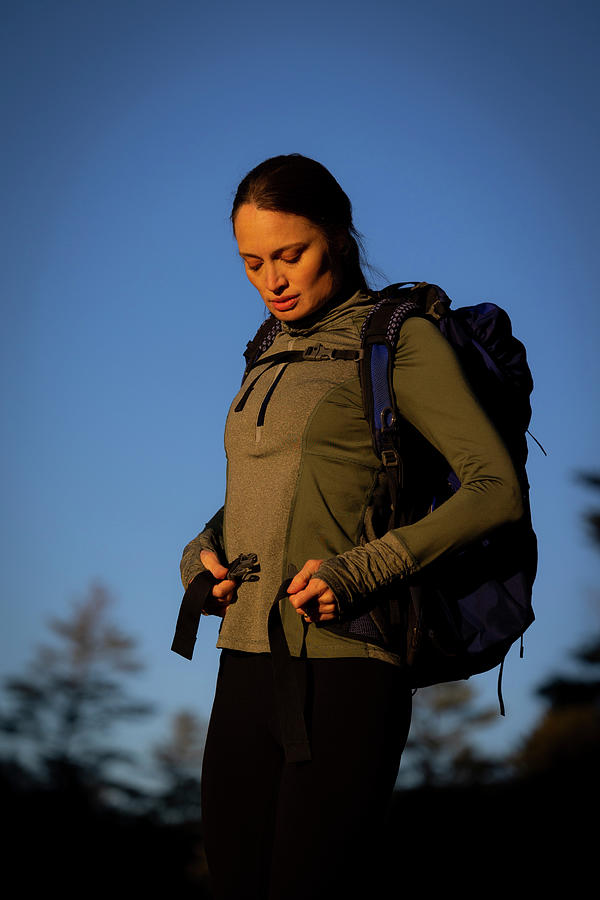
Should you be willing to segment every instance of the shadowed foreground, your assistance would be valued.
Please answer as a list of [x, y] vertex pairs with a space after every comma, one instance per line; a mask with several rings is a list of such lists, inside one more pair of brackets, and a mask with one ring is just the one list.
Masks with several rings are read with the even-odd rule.
[[[434, 788], [395, 792], [389, 822], [381, 838], [381, 856], [374, 864], [374, 875], [392, 864], [394, 882], [373, 889], [373, 896], [404, 897], [407, 890], [443, 891], [449, 888], [470, 896], [480, 896], [506, 888], [542, 888], [559, 883], [583, 884], [596, 866], [591, 844], [596, 829], [589, 823], [596, 820], [597, 778], [591, 766], [572, 770], [481, 788]], [[76, 791], [41, 790], [16, 778], [16, 772], [3, 771], [2, 806], [8, 831], [8, 860], [20, 891], [59, 890], [62, 897], [80, 897], [90, 890], [109, 893], [114, 897], [138, 895], [150, 897], [211, 898], [203, 849], [201, 823], [193, 821], [169, 825], [150, 814], [130, 815], [95, 804]]]

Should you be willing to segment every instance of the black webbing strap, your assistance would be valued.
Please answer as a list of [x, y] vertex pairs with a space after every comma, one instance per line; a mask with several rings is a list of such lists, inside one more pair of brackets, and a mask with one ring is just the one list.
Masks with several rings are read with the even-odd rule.
[[209, 570], [205, 570], [196, 575], [189, 584], [181, 603], [171, 650], [191, 661], [197, 636], [201, 614], [207, 599], [217, 581]]
[[[194, 577], [189, 584], [182, 600], [178, 617], [175, 634], [171, 649], [188, 659], [192, 659], [200, 618], [208, 597], [217, 581], [210, 571], [205, 570]], [[224, 580], [233, 580], [238, 586], [247, 581], [257, 581], [259, 577], [260, 566], [257, 555], [253, 553], [241, 553], [230, 563]]]
[[275, 696], [286, 763], [296, 763], [310, 761], [311, 754], [304, 716], [303, 700], [298, 677], [299, 672], [291, 656], [284, 631], [280, 611], [280, 600], [288, 597], [287, 588], [293, 579], [289, 578], [283, 582], [271, 607], [268, 618], [268, 634], [273, 667]]
[[284, 362], [338, 360], [345, 360], [358, 361], [363, 355], [361, 350], [337, 348], [329, 348], [319, 343], [310, 346], [302, 350], [288, 350], [282, 351], [266, 356], [260, 357], [248, 365], [247, 372], [259, 365], [272, 365]]
[[[251, 382], [238, 402], [234, 411], [239, 412], [243, 410], [250, 394], [259, 380], [269, 369], [278, 364], [306, 361], [343, 360], [357, 361], [363, 358], [363, 350], [355, 350], [325, 347], [319, 343], [308, 347], [303, 350], [288, 350], [260, 357], [248, 363], [244, 375], [244, 381], [253, 368], [260, 365], [265, 367]], [[281, 376], [281, 371], [273, 384], [273, 388]]]
[[[271, 363], [258, 375], [252, 381], [242, 396], [240, 400], [236, 406], [234, 411], [239, 412], [243, 409], [249, 396], [253, 390], [256, 384], [263, 374], [265, 374], [267, 370], [271, 368], [276, 363]], [[248, 370], [249, 372], [251, 367], [250, 366]]]
[[505, 707], [502, 694], [502, 679], [504, 664], [504, 659], [502, 659], [499, 670], [498, 679], [497, 690], [500, 709], [500, 714], [505, 717]]

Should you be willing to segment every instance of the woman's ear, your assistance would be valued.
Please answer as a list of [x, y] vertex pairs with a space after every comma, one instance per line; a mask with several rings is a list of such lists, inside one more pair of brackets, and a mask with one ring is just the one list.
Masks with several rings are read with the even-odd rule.
[[345, 229], [340, 229], [333, 234], [330, 243], [330, 249], [334, 257], [345, 258], [348, 256], [352, 248], [351, 237]]

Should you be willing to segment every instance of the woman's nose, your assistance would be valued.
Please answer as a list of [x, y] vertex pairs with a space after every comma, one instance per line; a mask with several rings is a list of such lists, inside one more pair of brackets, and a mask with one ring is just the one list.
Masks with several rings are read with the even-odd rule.
[[272, 265], [267, 267], [266, 268], [265, 286], [271, 293], [281, 293], [287, 287], [289, 283], [283, 271], [276, 265]]

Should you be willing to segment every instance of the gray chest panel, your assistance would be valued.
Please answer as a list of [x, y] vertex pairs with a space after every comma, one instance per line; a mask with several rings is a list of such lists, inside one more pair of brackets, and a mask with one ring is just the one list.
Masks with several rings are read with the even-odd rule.
[[[231, 405], [226, 424], [225, 442], [227, 457], [227, 489], [224, 526], [225, 546], [228, 559], [233, 559], [241, 552], [257, 552], [261, 566], [260, 581], [241, 585], [236, 604], [230, 607], [222, 625], [218, 646], [258, 652], [268, 651], [266, 622], [269, 608], [283, 578], [289, 528], [304, 454], [310, 451], [307, 441], [311, 421], [325, 398], [347, 381], [356, 381], [357, 363], [349, 360], [328, 360], [317, 362], [295, 362], [284, 366], [256, 367], [250, 374]], [[271, 353], [288, 349], [302, 349], [315, 341], [308, 338], [292, 338], [282, 333], [272, 347]], [[327, 337], [327, 345], [341, 347], [356, 346], [354, 335], [336, 334]], [[236, 412], [236, 408], [252, 382], [257, 379], [241, 410]]]

